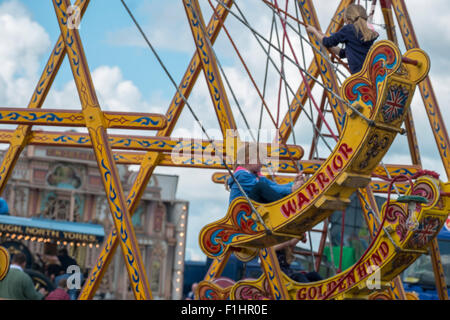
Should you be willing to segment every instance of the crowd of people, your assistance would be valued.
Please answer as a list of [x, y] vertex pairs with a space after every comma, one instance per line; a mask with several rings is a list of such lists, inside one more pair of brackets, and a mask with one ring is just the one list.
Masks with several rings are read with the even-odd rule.
[[[33, 263], [33, 270], [47, 277], [50, 283], [37, 289], [26, 267], [27, 261], [25, 254], [21, 252], [16, 253], [11, 257], [11, 261], [8, 272], [0, 282], [0, 299], [27, 300], [76, 300], [79, 293], [80, 287], [72, 286], [68, 284], [72, 273], [67, 271], [70, 266], [78, 266], [77, 262], [74, 258], [70, 257], [66, 248], [59, 249], [58, 255], [44, 254], [43, 256], [37, 255], [40, 261]], [[83, 282], [83, 274], [76, 274], [79, 278], [79, 284]]]

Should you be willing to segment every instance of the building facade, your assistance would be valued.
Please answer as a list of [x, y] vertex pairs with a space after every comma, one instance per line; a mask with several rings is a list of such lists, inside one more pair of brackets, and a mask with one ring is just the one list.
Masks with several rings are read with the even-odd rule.
[[[86, 223], [94, 223], [103, 225], [106, 237], [113, 228], [113, 221], [111, 216], [94, 154], [91, 150], [64, 148], [55, 148], [43, 146], [28, 146], [18, 161], [2, 196], [8, 203], [11, 216], [48, 219]], [[133, 223], [153, 295], [155, 299], [182, 299], [182, 291], [186, 232], [189, 203], [176, 198], [178, 176], [153, 174], [137, 209], [132, 217]], [[115, 299], [134, 299], [122, 254], [119, 246], [97, 292], [97, 296]], [[75, 258], [85, 274], [94, 266], [100, 250], [100, 246], [58, 241], [58, 247], [66, 246], [70, 254]], [[130, 167], [119, 165], [118, 168], [125, 194], [131, 189], [137, 175]], [[20, 239], [35, 256], [44, 254], [44, 242]]]

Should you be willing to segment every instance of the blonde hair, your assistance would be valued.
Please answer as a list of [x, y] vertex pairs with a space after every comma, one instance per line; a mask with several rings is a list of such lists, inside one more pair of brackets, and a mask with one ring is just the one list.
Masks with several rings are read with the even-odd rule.
[[350, 23], [354, 25], [358, 35], [362, 35], [362, 39], [365, 41], [369, 41], [372, 40], [378, 36], [376, 32], [368, 28], [367, 21], [368, 17], [365, 8], [360, 5], [355, 4], [351, 4], [346, 8], [345, 13], [345, 21]]

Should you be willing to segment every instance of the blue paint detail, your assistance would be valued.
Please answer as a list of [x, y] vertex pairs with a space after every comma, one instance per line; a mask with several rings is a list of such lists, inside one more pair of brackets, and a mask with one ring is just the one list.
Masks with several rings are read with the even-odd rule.
[[160, 123], [160, 121], [158, 120], [154, 120], [150, 117], [141, 117], [137, 119], [131, 122], [134, 123], [139, 123], [141, 125], [147, 126], [151, 123], [152, 125], [156, 125]]

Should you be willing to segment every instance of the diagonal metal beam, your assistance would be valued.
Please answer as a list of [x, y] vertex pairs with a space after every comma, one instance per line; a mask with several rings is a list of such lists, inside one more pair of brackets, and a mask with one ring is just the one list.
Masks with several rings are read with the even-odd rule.
[[[291, 103], [287, 112], [282, 121], [279, 129], [280, 133], [279, 140], [286, 142], [291, 134], [291, 120], [292, 122], [292, 127], [294, 126], [301, 113], [302, 110], [308, 99], [306, 87], [306, 83], [302, 82], [296, 94], [296, 96]], [[334, 14], [328, 27], [326, 33], [329, 34], [337, 31], [337, 30], [343, 23], [343, 17], [345, 9], [348, 4], [347, 0], [340, 2], [336, 11]], [[316, 78], [319, 74], [319, 69], [315, 59], [313, 59], [308, 68], [308, 73], [312, 75]], [[315, 81], [309, 77], [307, 77], [308, 83], [311, 89], [315, 86]]]
[[[422, 98], [429, 120], [432, 131], [446, 172], [447, 178], [450, 178], [450, 142], [449, 138], [432, 85], [430, 77], [428, 75], [425, 80], [418, 84]], [[419, 48], [419, 44], [412, 25], [404, 0], [383, 0], [382, 5], [390, 12], [392, 4], [393, 6], [406, 48], [407, 49]], [[446, 280], [441, 258], [437, 239], [435, 238], [430, 244], [431, 259], [437, 287], [438, 295], [441, 300], [448, 300], [448, 294]], [[409, 137], [409, 141], [412, 159], [414, 163], [420, 164], [420, 160], [417, 141], [411, 115], [407, 124], [408, 134], [412, 136]], [[391, 19], [388, 24], [388, 30], [395, 30]]]
[[[164, 137], [170, 136], [184, 107], [185, 103], [180, 94], [187, 98], [190, 94], [201, 70], [201, 63], [199, 55], [195, 52], [182, 79], [177, 91], [172, 100], [166, 113], [168, 123], [165, 129], [158, 131], [157, 136]], [[92, 299], [99, 284], [111, 261], [118, 244], [117, 234], [112, 231], [103, 245], [95, 266], [91, 271], [87, 280], [80, 294], [80, 300]], [[154, 170], [159, 163], [162, 157], [161, 153], [157, 153], [147, 152], [143, 157], [138, 160], [141, 165], [136, 179], [130, 191], [127, 201], [130, 215], [134, 213], [138, 203], [152, 175]], [[228, 10], [220, 4], [216, 8], [217, 16], [213, 15], [207, 27], [207, 33], [210, 39], [211, 43], [214, 43], [221, 29], [220, 21], [224, 21], [228, 14]], [[233, 0], [223, 1], [227, 7], [231, 7]]]
[[86, 119], [86, 126], [89, 132], [97, 162], [101, 175], [116, 232], [118, 233], [125, 263], [128, 272], [130, 283], [136, 299], [141, 300], [151, 299], [152, 297], [145, 269], [143, 265], [139, 247], [126, 203], [124, 193], [117, 168], [114, 161], [106, 130], [106, 123], [97, 98], [79, 33], [77, 29], [68, 27], [68, 9], [71, 5], [69, 0], [52, 0], [59, 27], [65, 43], [70, 64], [80, 100], [83, 113]]
[[[320, 43], [316, 36], [308, 33], [310, 41], [315, 48], [314, 53], [316, 63], [319, 68], [320, 74], [323, 82], [326, 87], [336, 94], [339, 94], [340, 90], [337, 80], [337, 76], [332, 65], [323, 56], [329, 56], [328, 53]], [[321, 30], [320, 25], [312, 0], [297, 0], [299, 4], [300, 9], [303, 19], [306, 23], [315, 27], [316, 29]], [[335, 121], [339, 133], [342, 131], [344, 123], [345, 110], [343, 103], [339, 100], [329, 91], [327, 91], [327, 96]], [[355, 0], [343, 0], [340, 5], [343, 6], [338, 8], [338, 12], [343, 12], [343, 8], [345, 8]]]
[[[422, 82], [418, 84], [420, 91], [429, 120], [430, 125], [446, 172], [447, 178], [450, 179], [450, 141], [446, 126], [441, 113], [437, 99], [435, 95], [431, 81], [430, 76], [427, 76]], [[415, 48], [420, 48], [415, 32], [404, 1], [402, 0], [391, 0], [400, 30], [407, 50]]]
[[[57, 41], [39, 80], [28, 106], [28, 108], [41, 108], [50, 89], [56, 75], [66, 54], [66, 49], [62, 35], [60, 35]], [[25, 125], [19, 125], [15, 132], [14, 138], [11, 142], [7, 152], [4, 157], [0, 166], [0, 194], [3, 192], [9, 178], [21, 153], [26, 145], [26, 141], [31, 130], [31, 126]], [[74, 4], [80, 8], [80, 22], [91, 0], [77, 0]]]
[[183, 0], [183, 2], [198, 53], [200, 57], [203, 71], [213, 104], [224, 139], [224, 141], [227, 137], [229, 130], [233, 130], [236, 135], [237, 132], [237, 127], [231, 108], [217, 63], [216, 57], [208, 39], [206, 37], [205, 32], [206, 29], [202, 13], [197, 0]]

